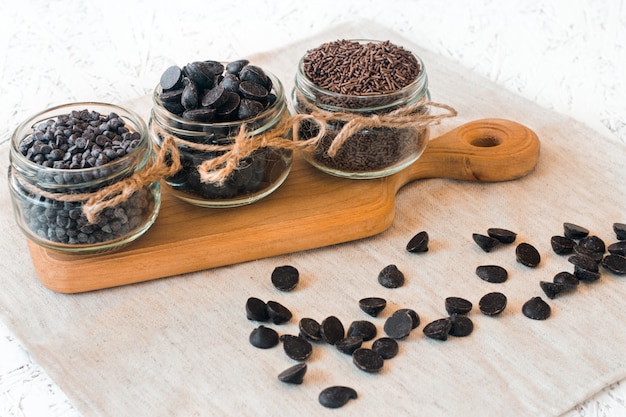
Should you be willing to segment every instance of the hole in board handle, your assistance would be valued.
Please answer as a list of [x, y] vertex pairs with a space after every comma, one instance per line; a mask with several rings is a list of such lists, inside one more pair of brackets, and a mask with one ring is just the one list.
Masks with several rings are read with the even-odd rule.
[[472, 140], [471, 143], [472, 146], [481, 147], [492, 147], [500, 145], [501, 141], [498, 137], [492, 136], [482, 136], [484, 137], [479, 137]]

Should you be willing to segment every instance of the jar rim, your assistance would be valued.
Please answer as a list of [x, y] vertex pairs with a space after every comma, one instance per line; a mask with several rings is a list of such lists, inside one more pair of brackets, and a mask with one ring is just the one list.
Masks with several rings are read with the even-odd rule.
[[85, 110], [96, 111], [102, 114], [100, 110], [107, 109], [118, 114], [122, 118], [134, 125], [132, 128], [141, 135], [140, 143], [149, 143], [149, 137], [147, 131], [147, 125], [141, 116], [133, 110], [117, 105], [109, 103], [92, 101], [86, 101], [84, 102], [72, 102], [53, 106], [33, 114], [20, 123], [15, 129], [11, 136], [11, 147], [10, 158], [16, 158], [22, 164], [37, 171], [45, 171], [51, 174], [69, 173], [76, 175], [84, 173], [97, 172], [102, 169], [114, 167], [119, 164], [123, 164], [128, 158], [133, 156], [140, 151], [141, 146], [137, 146], [121, 158], [116, 159], [100, 166], [76, 169], [66, 169], [42, 166], [28, 159], [19, 151], [18, 146], [19, 142], [28, 135], [23, 134], [26, 130], [30, 135], [38, 125], [61, 115], [67, 114], [74, 110]]
[[[309, 91], [313, 91], [318, 94], [333, 97], [339, 97], [350, 100], [359, 101], [387, 99], [396, 95], [400, 95], [408, 91], [411, 91], [421, 86], [420, 91], [426, 91], [428, 84], [425, 64], [421, 57], [411, 50], [407, 50], [415, 57], [419, 65], [420, 70], [414, 80], [400, 89], [384, 93], [362, 95], [338, 93], [318, 86], [308, 77], [304, 71], [304, 62], [307, 54], [301, 57], [298, 63], [296, 78], [296, 86], [303, 86]], [[347, 39], [347, 41], [366, 43], [382, 43], [386, 41], [367, 39]], [[339, 109], [344, 107], [335, 107]]]
[[157, 108], [162, 109], [167, 112], [167, 117], [172, 121], [179, 124], [197, 128], [208, 126], [218, 129], [223, 128], [234, 128], [238, 127], [242, 124], [252, 124], [267, 117], [272, 112], [280, 105], [286, 106], [284, 99], [284, 88], [279, 78], [269, 71], [264, 69], [265, 74], [272, 80], [272, 90], [278, 100], [255, 116], [247, 119], [241, 120], [221, 122], [200, 122], [184, 118], [171, 112], [164, 107], [160, 98], [160, 94], [162, 90], [159, 83], [155, 87], [152, 96], [153, 102]]

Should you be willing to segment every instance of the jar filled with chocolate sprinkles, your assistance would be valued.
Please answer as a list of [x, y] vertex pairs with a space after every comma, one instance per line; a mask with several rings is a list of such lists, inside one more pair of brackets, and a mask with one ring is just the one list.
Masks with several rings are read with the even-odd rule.
[[[305, 159], [320, 170], [333, 175], [350, 178], [379, 178], [394, 174], [416, 161], [423, 152], [428, 142], [429, 130], [427, 126], [414, 124], [412, 120], [430, 112], [427, 103], [429, 99], [428, 80], [423, 61], [413, 53], [388, 41], [354, 40], [341, 40], [323, 44], [308, 51], [300, 60], [295, 78], [293, 98], [296, 113], [309, 114], [326, 124], [326, 134], [315, 146], [303, 152]], [[317, 124], [305, 120], [299, 130], [299, 140], [306, 140], [318, 134], [319, 128]]]
[[[177, 173], [164, 179], [169, 193], [186, 202], [200, 207], [219, 208], [237, 207], [255, 202], [269, 195], [281, 185], [287, 177], [292, 165], [292, 150], [270, 145], [253, 146], [251, 151], [233, 163], [232, 170], [218, 180], [207, 180], [203, 175], [203, 166], [231, 154], [238, 136], [245, 134], [246, 141], [277, 135], [289, 141], [288, 135], [282, 135], [289, 120], [289, 113], [282, 84], [278, 78], [269, 72], [251, 64], [246, 59], [227, 63], [208, 61], [190, 63], [177, 71], [180, 77], [165, 88], [163, 78], [153, 93], [153, 104], [149, 125], [150, 135], [158, 148], [167, 137], [175, 138], [182, 167]], [[191, 84], [199, 91], [197, 103], [191, 105], [185, 101], [185, 93]], [[210, 81], [204, 85], [197, 81], [197, 72]], [[169, 96], [177, 96], [177, 101], [172, 102]], [[221, 166], [233, 162], [226, 160]], [[212, 68], [204, 68], [208, 62]]]
[[134, 112], [111, 104], [87, 102], [62, 105], [41, 112], [26, 120], [17, 127], [11, 138], [10, 163], [8, 177], [14, 212], [17, 223], [28, 238], [40, 246], [74, 254], [92, 254], [110, 252], [121, 248], [143, 235], [155, 221], [159, 210], [161, 198], [159, 181], [147, 179], [143, 182], [137, 178], [156, 160], [145, 122]]

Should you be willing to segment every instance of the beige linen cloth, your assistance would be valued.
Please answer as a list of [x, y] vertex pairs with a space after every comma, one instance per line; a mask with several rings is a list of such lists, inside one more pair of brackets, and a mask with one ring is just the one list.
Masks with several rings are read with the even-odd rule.
[[[541, 140], [541, 158], [536, 170], [525, 178], [510, 182], [485, 184], [442, 179], [420, 180], [399, 190], [394, 224], [384, 233], [354, 242], [116, 288], [75, 295], [59, 295], [43, 287], [35, 276], [24, 238], [13, 220], [6, 180], [0, 183], [0, 257], [0, 316], [85, 416], [245, 416], [326, 415], [359, 416], [556, 416], [626, 375], [626, 333], [623, 328], [626, 279], [605, 272], [597, 283], [580, 285], [576, 291], [550, 301], [553, 313], [547, 321], [532, 321], [521, 314], [522, 303], [534, 296], [544, 296], [538, 284], [563, 270], [573, 271], [573, 266], [550, 250], [550, 236], [563, 233], [563, 222], [579, 223], [609, 243], [616, 240], [611, 224], [626, 221], [626, 149], [622, 145], [569, 118], [550, 111], [506, 91], [450, 61], [419, 48], [419, 39], [408, 40], [368, 22], [336, 28], [285, 48], [253, 56], [251, 61], [277, 74], [290, 92], [298, 59], [311, 47], [340, 38], [388, 39], [415, 51], [425, 60], [433, 100], [455, 106], [460, 116], [444, 122], [438, 133], [476, 119], [495, 117], [515, 120], [532, 128]], [[414, 308], [423, 323], [400, 343], [400, 352], [376, 375], [357, 370], [348, 356], [325, 344], [315, 344], [303, 385], [295, 386], [279, 383], [277, 374], [295, 363], [278, 347], [267, 350], [256, 349], [247, 342], [251, 330], [259, 324], [246, 320], [244, 305], [249, 296], [279, 301], [292, 310], [294, 317], [287, 325], [269, 325], [282, 334], [297, 334], [297, 321], [304, 316], [321, 320], [333, 314], [347, 326], [354, 320], [370, 319], [382, 334], [384, 320], [398, 307]], [[473, 301], [474, 332], [468, 337], [436, 341], [423, 337], [423, 325], [445, 315], [444, 298], [457, 295]], [[472, 233], [485, 233], [488, 227], [505, 227], [518, 233], [517, 242], [533, 243], [543, 256], [540, 266], [532, 270], [515, 261], [515, 244], [485, 254], [472, 240]], [[320, 390], [331, 385], [348, 385], [358, 391], [358, 398], [339, 411], [324, 408], [316, 401]], [[282, 293], [271, 287], [271, 270], [287, 263], [300, 269], [301, 281], [295, 292]], [[477, 310], [481, 295], [498, 290], [508, 295], [508, 309], [499, 317], [486, 317]], [[406, 275], [406, 285], [397, 289], [385, 289], [377, 283], [377, 273], [388, 264], [396, 264]], [[509, 280], [501, 285], [484, 282], [474, 274], [480, 264], [499, 264], [509, 271]], [[375, 319], [359, 310], [358, 299], [369, 296], [386, 297], [389, 306]], [[410, 238], [422, 229], [430, 233], [430, 251], [418, 256], [403, 250]], [[144, 97], [130, 104], [147, 118], [150, 99]], [[0, 165], [5, 174], [8, 162], [8, 143], [2, 143]]]

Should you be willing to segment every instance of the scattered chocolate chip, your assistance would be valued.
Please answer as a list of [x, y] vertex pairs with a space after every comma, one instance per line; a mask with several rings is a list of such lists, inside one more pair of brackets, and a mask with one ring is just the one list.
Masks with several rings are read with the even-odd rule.
[[487, 230], [488, 236], [498, 240], [501, 244], [509, 244], [514, 242], [517, 236], [516, 233], [506, 229], [500, 228], [490, 228]]
[[347, 354], [352, 355], [354, 351], [362, 346], [363, 340], [360, 336], [349, 336], [339, 340], [335, 343], [335, 347], [341, 352]]
[[396, 356], [399, 350], [399, 346], [396, 340], [392, 338], [388, 337], [381, 337], [373, 342], [371, 349], [375, 352], [381, 355], [384, 360], [390, 359]]
[[413, 320], [410, 314], [405, 310], [400, 310], [395, 312], [390, 316], [386, 320], [383, 327], [385, 332], [390, 338], [397, 339], [402, 339], [407, 337], [410, 333], [413, 328]]
[[307, 370], [307, 363], [301, 362], [283, 371], [278, 375], [278, 379], [282, 382], [292, 384], [302, 384], [305, 375]]
[[304, 338], [300, 336], [290, 335], [281, 335], [279, 339], [282, 342], [285, 353], [289, 358], [299, 361], [303, 361], [309, 358], [312, 353], [312, 347], [311, 343]]
[[378, 282], [383, 286], [387, 288], [397, 288], [403, 285], [405, 281], [404, 274], [398, 269], [396, 265], [391, 264], [387, 266], [381, 270], [378, 276]]
[[360, 369], [364, 371], [372, 373], [379, 372], [382, 368], [384, 364], [384, 360], [380, 354], [370, 349], [366, 348], [357, 348], [352, 354], [353, 361], [356, 366]]
[[[540, 281], [540, 286], [541, 288], [548, 298], [553, 299], [559, 294], [571, 290], [576, 287], [573, 285], [560, 282], [556, 282]], [[578, 281], [578, 279], [575, 280]]]
[[435, 320], [429, 323], [424, 327], [423, 332], [429, 338], [443, 341], [447, 340], [448, 335], [452, 326], [451, 318], [443, 318]]
[[277, 332], [273, 329], [272, 329], [262, 325], [252, 330], [249, 337], [249, 340], [252, 345], [258, 348], [265, 349], [271, 348], [275, 346], [279, 343], [279, 336]]
[[579, 254], [569, 256], [568, 261], [575, 266], [578, 266], [579, 268], [594, 272], [598, 272], [599, 268], [597, 262], [588, 256]]
[[551, 237], [551, 246], [553, 250], [556, 254], [561, 255], [571, 254], [574, 250], [576, 243], [573, 239], [562, 236], [557, 235]]
[[321, 326], [321, 335], [323, 340], [328, 344], [333, 345], [339, 340], [344, 338], [345, 334], [345, 329], [342, 323], [336, 316], [330, 316], [322, 321]]
[[463, 337], [467, 336], [472, 333], [474, 326], [472, 321], [469, 317], [455, 313], [450, 316], [451, 328], [450, 326], [449, 335], [457, 337]]
[[266, 305], [267, 305], [267, 310], [269, 318], [274, 324], [281, 324], [287, 322], [292, 318], [292, 314], [290, 310], [281, 304], [275, 301], [268, 301]]
[[607, 249], [610, 254], [617, 255], [626, 256], [626, 240], [621, 240], [623, 241], [616, 242], [609, 245]]
[[375, 318], [386, 306], [386, 300], [382, 298], [378, 297], [367, 297], [359, 300], [359, 308], [367, 314]]
[[551, 309], [549, 305], [540, 297], [534, 297], [524, 303], [522, 307], [522, 311], [525, 316], [532, 319], [537, 320], [543, 320], [548, 319], [551, 313]]
[[622, 240], [626, 240], [626, 223], [614, 223], [613, 225], [613, 229], [616, 235], [616, 238], [621, 241]]
[[601, 276], [600, 272], [598, 272], [587, 270], [578, 266], [575, 266], [574, 271], [574, 273], [575, 277], [579, 279], [579, 281], [588, 282], [593, 282], [598, 280], [602, 277]]
[[620, 275], [626, 275], [626, 257], [619, 255], [611, 254], [604, 257], [602, 261], [602, 266], [609, 271], [615, 274]]
[[606, 246], [603, 240], [597, 236], [587, 236], [580, 239], [578, 243], [579, 247], [596, 254], [604, 254], [606, 251]]
[[508, 277], [508, 273], [506, 269], [500, 266], [496, 265], [484, 265], [476, 267], [476, 273], [479, 277], [485, 281], [492, 283], [502, 283], [506, 281]]
[[536, 267], [540, 262], [541, 258], [539, 253], [535, 247], [530, 244], [524, 242], [519, 244], [516, 248], [516, 257], [517, 261], [523, 265], [530, 267]]
[[354, 336], [360, 337], [364, 341], [369, 341], [375, 338], [377, 333], [376, 326], [371, 322], [364, 320], [358, 320], [352, 322], [348, 328], [347, 333], [347, 337]]
[[469, 300], [459, 297], [447, 297], [445, 300], [445, 308], [449, 315], [456, 314], [467, 314], [472, 310], [473, 304]]
[[479, 301], [479, 308], [482, 313], [488, 316], [494, 316], [499, 314], [503, 312], [506, 307], [507, 303], [507, 297], [503, 294], [499, 292], [492, 292], [484, 295]]
[[249, 297], [246, 302], [246, 315], [249, 320], [259, 321], [263, 322], [269, 320], [268, 310], [265, 302], [255, 297]]
[[282, 265], [284, 266], [279, 266], [274, 269], [271, 275], [271, 279], [272, 283], [278, 290], [283, 291], [290, 291], [294, 289], [297, 285], [299, 281], [299, 273], [298, 269], [290, 265]]
[[575, 286], [579, 284], [579, 280], [575, 275], [571, 273], [566, 271], [564, 271], [557, 273], [553, 278], [553, 282], [556, 283], [560, 283], [572, 286]]
[[403, 308], [396, 311], [399, 312], [404, 312], [408, 313], [412, 320], [412, 329], [414, 329], [418, 327], [420, 323], [420, 319], [418, 314], [417, 313], [417, 312], [412, 309], [407, 308]]
[[406, 246], [406, 250], [411, 253], [420, 253], [428, 251], [429, 235], [426, 231], [421, 231], [410, 239], [410, 240]]
[[567, 222], [563, 224], [564, 232], [565, 237], [576, 240], [583, 238], [589, 234], [589, 230], [581, 226], [571, 223]]
[[299, 322], [299, 329], [300, 335], [308, 340], [317, 341], [321, 340], [321, 325], [315, 320], [311, 318], [302, 318]]
[[327, 408], [333, 408], [331, 409], [339, 408], [345, 405], [349, 400], [357, 398], [357, 392], [353, 389], [349, 387], [343, 386], [331, 386], [321, 391], [318, 398], [319, 403], [323, 406]]
[[490, 236], [485, 235], [476, 233], [472, 233], [472, 237], [475, 243], [484, 251], [489, 252], [496, 247], [502, 243], [498, 240]]

